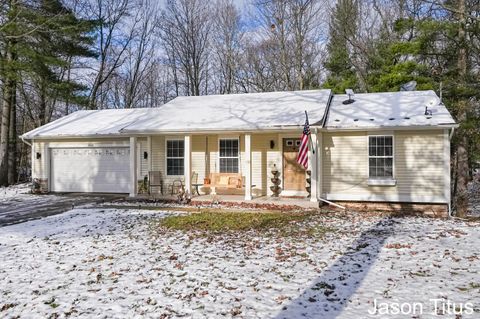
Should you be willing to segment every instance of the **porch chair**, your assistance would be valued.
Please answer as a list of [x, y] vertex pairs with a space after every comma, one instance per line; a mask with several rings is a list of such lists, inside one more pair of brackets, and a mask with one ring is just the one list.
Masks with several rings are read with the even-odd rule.
[[[172, 195], [180, 193], [184, 191], [186, 191], [184, 181], [180, 179], [175, 179], [169, 186], [169, 191]], [[198, 195], [200, 195], [199, 193], [198, 186], [204, 185], [202, 184], [198, 184], [198, 173], [193, 171], [191, 175], [191, 186], [194, 187], [194, 191], [192, 193], [192, 190], [188, 190], [189, 194], [195, 195], [195, 191]]]
[[183, 192], [185, 188], [184, 185], [183, 181], [179, 179], [175, 179], [177, 180], [173, 180], [173, 181], [169, 186], [169, 190], [171, 195], [177, 194]]
[[193, 190], [192, 189], [192, 194], [193, 196], [196, 192], [199, 197], [200, 195], [199, 190], [199, 186], [203, 186], [205, 184], [198, 182], [198, 173], [194, 171], [192, 173], [191, 179], [191, 183]]
[[149, 185], [148, 189], [148, 193], [151, 194], [153, 192], [151, 191], [153, 187], [159, 187], [161, 195], [165, 194], [164, 193], [164, 186], [162, 174], [160, 171], [149, 171], [148, 176]]

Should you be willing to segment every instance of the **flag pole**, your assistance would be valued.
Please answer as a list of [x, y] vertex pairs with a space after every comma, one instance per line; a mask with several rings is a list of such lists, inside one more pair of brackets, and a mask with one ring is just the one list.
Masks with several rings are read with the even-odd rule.
[[[311, 147], [312, 153], [313, 154], [315, 154], [315, 150], [313, 146], [313, 142], [311, 136], [311, 130], [309, 134], [308, 134]], [[306, 119], [309, 125], [310, 128], [310, 124], [308, 120], [308, 114], [306, 110], [305, 111]]]

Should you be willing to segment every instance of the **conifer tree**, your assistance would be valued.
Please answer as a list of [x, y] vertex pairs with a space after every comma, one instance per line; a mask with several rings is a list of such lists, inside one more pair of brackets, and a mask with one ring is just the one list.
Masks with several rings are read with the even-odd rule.
[[0, 46], [3, 50], [1, 57], [3, 88], [2, 118], [0, 126], [0, 185], [7, 185], [15, 182], [16, 164], [16, 105], [17, 85], [20, 81], [29, 83], [39, 91], [40, 101], [39, 106], [39, 124], [45, 124], [50, 118], [46, 104], [46, 100], [64, 100], [68, 99], [83, 102], [82, 91], [86, 89], [80, 84], [64, 79], [63, 72], [68, 68], [72, 57], [90, 57], [95, 55], [89, 48], [93, 41], [91, 33], [95, 22], [78, 18], [58, 0], [45, 0], [33, 1], [11, 0], [4, 3], [2, 9], [6, 17], [3, 24], [0, 28]]
[[356, 27], [358, 16], [358, 4], [356, 0], [339, 0], [337, 2], [330, 21], [330, 38], [327, 45], [327, 49], [329, 56], [325, 64], [326, 69], [330, 72], [323, 86], [331, 89], [336, 93], [344, 93], [345, 89], [349, 88], [354, 89], [358, 89], [358, 79], [353, 65], [350, 47], [350, 43], [356, 35]]

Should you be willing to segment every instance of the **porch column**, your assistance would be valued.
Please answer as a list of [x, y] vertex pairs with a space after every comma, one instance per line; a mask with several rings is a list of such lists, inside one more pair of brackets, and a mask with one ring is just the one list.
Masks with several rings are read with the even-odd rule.
[[323, 194], [323, 189], [322, 191], [323, 183], [323, 135], [321, 132], [316, 134], [317, 136], [317, 153], [318, 151], [317, 158], [317, 195], [319, 199], [322, 198]]
[[312, 131], [311, 136], [311, 143], [312, 141], [311, 149], [309, 152], [310, 157], [311, 173], [311, 194], [310, 201], [313, 202], [317, 202], [318, 200], [318, 191], [317, 193], [318, 185], [318, 152], [319, 154], [318, 146], [317, 133]]
[[148, 170], [149, 172], [152, 171], [152, 143], [151, 136], [148, 136], [147, 139], [147, 150], [148, 160], [147, 158], [148, 164]]
[[190, 195], [191, 193], [191, 188], [192, 190], [191, 183], [191, 136], [189, 135], [185, 135], [184, 138], [184, 173], [185, 185], [185, 189]]
[[245, 134], [245, 200], [250, 200], [252, 199], [251, 190], [252, 183], [251, 164], [251, 135], [252, 134], [249, 133]]
[[138, 183], [137, 180], [137, 148], [136, 146], [137, 142], [137, 138], [135, 137], [130, 137], [130, 177], [131, 181], [130, 188], [130, 192], [129, 196], [132, 197], [136, 196], [137, 192]]
[[33, 183], [34, 178], [36, 178], [35, 165], [36, 154], [35, 153], [35, 142], [33, 138], [31, 141], [31, 178]]

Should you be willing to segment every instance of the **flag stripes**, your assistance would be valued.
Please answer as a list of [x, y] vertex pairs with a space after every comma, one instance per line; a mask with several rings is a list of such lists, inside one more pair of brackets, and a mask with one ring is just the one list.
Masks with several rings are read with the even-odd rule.
[[297, 163], [301, 164], [306, 170], [308, 167], [308, 143], [310, 134], [310, 130], [309, 125], [308, 116], [306, 116], [306, 119], [301, 140], [300, 146], [297, 157]]

